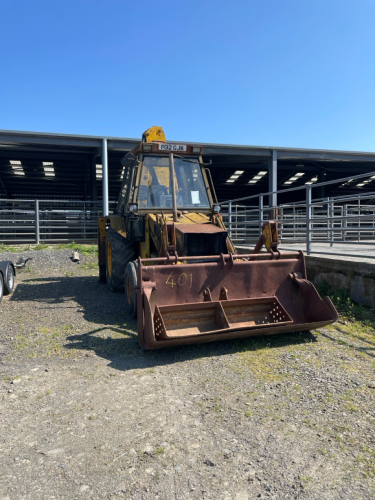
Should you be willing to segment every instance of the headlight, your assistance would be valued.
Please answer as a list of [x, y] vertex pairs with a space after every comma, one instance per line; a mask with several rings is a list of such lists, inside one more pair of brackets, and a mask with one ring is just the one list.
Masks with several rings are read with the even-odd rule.
[[215, 205], [214, 204], [213, 209], [215, 213], [219, 213], [221, 210], [221, 209], [220, 205]]
[[152, 151], [152, 143], [143, 143], [142, 146], [142, 150], [145, 151]]
[[133, 213], [138, 211], [138, 204], [136, 203], [132, 203], [130, 204], [129, 205], [129, 211]]
[[192, 148], [192, 152], [195, 153], [200, 153], [201, 151], [201, 146], [193, 146]]

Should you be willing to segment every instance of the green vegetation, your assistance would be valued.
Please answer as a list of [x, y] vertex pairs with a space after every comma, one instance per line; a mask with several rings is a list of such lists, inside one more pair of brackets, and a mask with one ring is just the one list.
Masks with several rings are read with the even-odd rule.
[[48, 245], [47, 245], [43, 243], [40, 243], [36, 245], [31, 249], [36, 250], [41, 250], [48, 249]]
[[19, 253], [32, 250], [38, 251], [38, 250], [71, 249], [79, 252], [80, 254], [88, 256], [93, 255], [97, 255], [97, 244], [78, 244], [73, 241], [73, 242], [65, 244], [50, 245], [45, 243], [22, 245], [13, 246], [11, 245], [5, 245], [4, 243], [0, 243], [0, 252], [6, 252]]
[[5, 245], [4, 243], [0, 243], [0, 252], [15, 252], [22, 251], [24, 250], [20, 250], [16, 247]]
[[[325, 327], [326, 331], [335, 332], [335, 342], [342, 345], [355, 348], [359, 356], [369, 357], [368, 356], [375, 340], [375, 308], [371, 308], [354, 303], [348, 294], [348, 290], [343, 289], [334, 292], [329, 285], [323, 282], [318, 288], [318, 292], [324, 297], [328, 294], [340, 315], [340, 319], [332, 325]], [[340, 365], [342, 369], [348, 372], [357, 371], [357, 368], [352, 366], [351, 360], [343, 360]], [[348, 411], [357, 411], [356, 407], [351, 407]], [[357, 347], [359, 342], [363, 342], [362, 347]], [[318, 330], [317, 335], [322, 334]], [[375, 362], [373, 364], [375, 369]], [[339, 335], [338, 339], [336, 334]]]
[[353, 322], [357, 321], [368, 327], [375, 329], [375, 309], [364, 306], [353, 302], [348, 293], [348, 290], [344, 288], [336, 291], [333, 290], [328, 283], [323, 282], [316, 288], [322, 297], [329, 296], [341, 316], [344, 321]]
[[77, 251], [83, 255], [96, 255], [97, 253], [97, 245], [95, 244], [78, 244], [73, 241], [73, 242], [66, 244], [59, 244], [55, 247], [58, 249], [70, 249], [76, 251]]

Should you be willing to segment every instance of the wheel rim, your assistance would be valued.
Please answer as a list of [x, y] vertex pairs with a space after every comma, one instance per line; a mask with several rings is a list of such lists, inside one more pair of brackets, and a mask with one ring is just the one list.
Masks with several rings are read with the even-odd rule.
[[126, 276], [126, 291], [127, 299], [130, 306], [131, 304], [131, 285], [129, 276]]
[[11, 268], [9, 269], [8, 278], [8, 286], [11, 292], [13, 290], [14, 280], [14, 276], [13, 269]]
[[107, 247], [107, 264], [109, 276], [112, 277], [112, 254], [111, 243], [109, 240]]
[[3, 279], [1, 275], [0, 276], [0, 300], [2, 299], [3, 295]]

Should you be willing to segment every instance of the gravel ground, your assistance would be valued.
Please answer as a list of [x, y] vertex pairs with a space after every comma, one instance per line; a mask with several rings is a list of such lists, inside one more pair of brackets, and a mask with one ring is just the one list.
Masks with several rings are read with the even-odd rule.
[[[359, 323], [343, 320], [335, 325], [318, 331], [144, 352], [138, 346], [135, 332], [136, 324], [124, 312], [124, 296], [98, 284], [95, 254], [84, 256], [79, 264], [70, 261], [71, 249], [24, 251], [22, 257], [33, 256], [33, 260], [17, 275], [15, 292], [1, 302], [0, 351], [0, 500], [108, 498], [145, 499], [225, 499], [241, 500], [257, 498], [292, 499], [375, 499], [375, 375], [375, 336], [373, 330]], [[0, 258], [17, 260], [20, 254], [0, 253]]]

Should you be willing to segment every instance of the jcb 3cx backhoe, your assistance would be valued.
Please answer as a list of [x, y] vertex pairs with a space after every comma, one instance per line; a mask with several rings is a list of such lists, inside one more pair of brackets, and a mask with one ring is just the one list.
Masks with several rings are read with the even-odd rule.
[[[209, 171], [202, 162], [202, 146], [167, 144], [162, 127], [153, 127], [144, 133], [140, 144], [123, 158], [124, 176], [115, 214], [98, 219], [99, 261], [100, 281], [106, 281], [111, 290], [125, 290], [127, 306], [131, 315], [138, 318], [138, 339], [142, 349], [155, 349], [171, 346], [312, 329], [332, 323], [337, 319], [337, 313], [329, 297], [322, 299], [307, 278], [303, 251], [280, 253], [277, 248], [277, 225], [271, 221], [262, 226], [263, 233], [252, 254], [237, 255], [223, 222]], [[264, 244], [267, 252], [259, 253]]]

